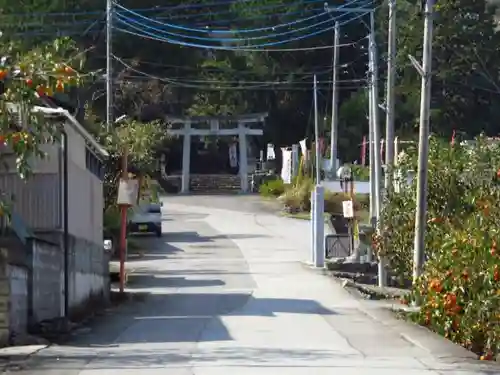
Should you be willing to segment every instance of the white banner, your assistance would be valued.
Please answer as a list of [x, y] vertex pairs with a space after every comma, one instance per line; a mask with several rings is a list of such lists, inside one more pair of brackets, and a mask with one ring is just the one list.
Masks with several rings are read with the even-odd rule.
[[274, 144], [267, 144], [267, 160], [275, 160]]
[[229, 155], [229, 163], [231, 168], [235, 168], [238, 166], [237, 147], [236, 143], [234, 143], [229, 146], [229, 151], [228, 149]]
[[281, 177], [285, 184], [290, 184], [292, 181], [292, 152], [290, 149], [286, 148], [281, 148], [282, 154], [282, 166]]
[[299, 142], [300, 144], [302, 155], [305, 157], [303, 158], [307, 158], [307, 138]]

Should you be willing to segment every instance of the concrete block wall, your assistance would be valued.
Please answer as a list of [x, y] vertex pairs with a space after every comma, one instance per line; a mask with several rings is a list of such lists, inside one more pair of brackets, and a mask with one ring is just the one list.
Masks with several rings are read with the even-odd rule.
[[31, 244], [32, 248], [32, 265], [33, 263], [32, 276], [33, 285], [32, 292], [32, 316], [33, 322], [38, 322], [64, 315], [64, 276], [63, 272], [64, 268], [64, 261], [62, 248], [58, 243], [45, 241], [34, 239]]
[[109, 255], [104, 252], [103, 245], [98, 245], [93, 242], [71, 236], [70, 244], [69, 265], [70, 270], [69, 279], [70, 308], [79, 308], [88, 300], [97, 296], [101, 296], [106, 300], [109, 296]]
[[[33, 302], [32, 323], [37, 323], [44, 320], [48, 320], [64, 316], [64, 262], [63, 237], [61, 233], [51, 235], [50, 240], [40, 240], [34, 239], [32, 247], [33, 280], [32, 293]], [[86, 310], [89, 301], [94, 301], [97, 297], [107, 301], [109, 297], [109, 256], [104, 252], [103, 245], [99, 246], [94, 243], [70, 235], [68, 264], [69, 270], [68, 276], [69, 286], [68, 290], [70, 312]]]
[[26, 334], [28, 325], [28, 284], [29, 272], [27, 267], [7, 264], [7, 273], [9, 281], [10, 296], [9, 311], [9, 325], [10, 336], [12, 338]]
[[9, 317], [9, 311], [10, 287], [10, 283], [8, 275], [7, 250], [1, 247], [0, 252], [0, 345], [6, 345], [9, 341], [9, 324], [10, 326]]

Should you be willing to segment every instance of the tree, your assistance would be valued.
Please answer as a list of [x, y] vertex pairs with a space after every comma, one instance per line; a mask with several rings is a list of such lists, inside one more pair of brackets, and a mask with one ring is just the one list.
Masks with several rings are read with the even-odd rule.
[[[463, 131], [470, 136], [476, 135], [482, 132], [497, 134], [500, 129], [497, 124], [498, 110], [494, 104], [500, 97], [500, 85], [498, 81], [500, 51], [498, 47], [500, 40], [500, 35], [496, 30], [496, 24], [494, 20], [494, 8], [484, 0], [445, 0], [437, 3], [435, 7], [436, 12], [433, 48], [433, 71], [431, 113], [432, 132], [449, 137], [453, 129]], [[402, 12], [397, 12], [401, 23], [398, 29], [398, 71], [399, 82], [397, 90], [398, 94], [398, 119], [413, 127], [418, 114], [420, 87], [420, 77], [408, 61], [408, 54], [414, 55], [420, 62], [421, 56], [423, 20], [420, 10], [402, 2]]]
[[[46, 120], [43, 114], [34, 110], [36, 105], [41, 105], [44, 100], [49, 100], [56, 95], [61, 94], [80, 84], [83, 76], [78, 69], [82, 68], [83, 55], [79, 53], [74, 44], [69, 39], [59, 39], [52, 42], [30, 50], [26, 50], [16, 43], [8, 42], [0, 45], [0, 91], [2, 96], [0, 100], [0, 144], [13, 151], [15, 155], [17, 172], [21, 178], [28, 178], [31, 171], [30, 158], [35, 157], [45, 157], [40, 146], [57, 140], [61, 130], [60, 126], [52, 122]], [[4, 200], [3, 209], [8, 202]]]
[[98, 117], [93, 114], [90, 108], [87, 108], [87, 119], [89, 124], [93, 124], [91, 131], [106, 149], [110, 155], [105, 164], [104, 188], [105, 210], [116, 205], [118, 183], [122, 172], [121, 162], [126, 150], [128, 157], [129, 170], [134, 170], [135, 174], [142, 176], [155, 173], [157, 149], [170, 139], [167, 134], [165, 126], [156, 121], [144, 123], [131, 119], [114, 126], [108, 131], [103, 123], [99, 121]]

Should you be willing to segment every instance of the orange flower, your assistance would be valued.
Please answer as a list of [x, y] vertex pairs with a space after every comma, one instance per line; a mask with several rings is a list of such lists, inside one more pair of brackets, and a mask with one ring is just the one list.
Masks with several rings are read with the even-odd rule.
[[490, 351], [489, 351], [484, 354], [485, 355], [480, 356], [480, 360], [485, 361], [489, 361], [493, 359], [493, 353]]
[[18, 132], [17, 132], [12, 135], [12, 142], [13, 144], [17, 144], [21, 139], [21, 134]]
[[56, 91], [59, 92], [63, 92], [64, 90], [64, 83], [60, 80], [58, 80], [56, 86]]
[[431, 321], [431, 313], [429, 312], [427, 312], [425, 317], [424, 322], [425, 325], [429, 325]]
[[462, 273], [462, 277], [465, 281], [469, 280], [469, 275], [467, 270], [464, 270]]
[[457, 296], [453, 293], [447, 293], [446, 297], [445, 298], [445, 309], [455, 312], [456, 309], [455, 308], [457, 305]]
[[444, 220], [442, 218], [438, 217], [433, 217], [435, 218], [430, 218], [428, 221], [428, 223], [432, 223], [435, 224], [440, 223]]
[[46, 91], [45, 87], [40, 85], [38, 86], [37, 86], [36, 90], [38, 94], [40, 97], [45, 95]]
[[493, 278], [495, 282], [496, 282], [500, 281], [500, 270], [498, 266], [499, 265], [495, 265], [493, 274]]
[[429, 289], [436, 292], [436, 293], [440, 293], [441, 292], [443, 288], [441, 284], [440, 280], [436, 279], [433, 279], [430, 283], [429, 285]]

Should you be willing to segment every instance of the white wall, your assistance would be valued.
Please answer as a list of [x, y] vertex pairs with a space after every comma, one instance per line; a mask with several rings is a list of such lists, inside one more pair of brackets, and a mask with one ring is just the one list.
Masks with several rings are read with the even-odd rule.
[[[362, 181], [355, 181], [354, 184], [354, 192], [357, 194], [369, 194], [370, 190], [370, 182]], [[340, 181], [335, 180], [337, 181], [322, 181], [321, 184], [325, 189], [330, 191], [333, 192], [341, 192], [343, 191], [340, 185]]]
[[69, 212], [68, 229], [69, 233], [81, 238], [95, 243], [102, 244], [103, 218], [103, 190], [101, 180], [86, 168], [86, 145], [84, 140], [78, 133], [68, 126], [66, 132], [68, 139], [68, 208]]

